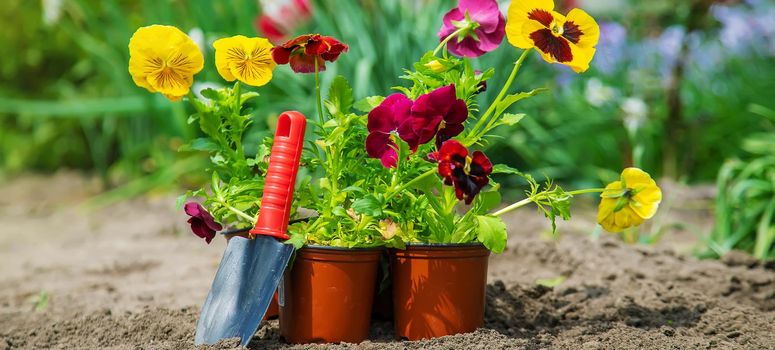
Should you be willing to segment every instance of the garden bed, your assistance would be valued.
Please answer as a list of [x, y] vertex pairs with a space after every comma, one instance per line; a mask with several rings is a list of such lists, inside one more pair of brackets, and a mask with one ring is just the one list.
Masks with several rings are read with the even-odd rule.
[[[775, 264], [762, 265], [742, 254], [733, 254], [720, 261], [698, 261], [673, 249], [686, 246], [687, 233], [671, 232], [657, 246], [627, 245], [610, 235], [593, 242], [586, 233], [592, 226], [593, 210], [579, 210], [572, 225], [562, 226], [563, 238], [557, 243], [540, 238], [540, 232], [546, 229], [544, 219], [536, 212], [526, 210], [505, 218], [511, 230], [508, 251], [491, 259], [485, 327], [473, 333], [416, 342], [395, 342], [390, 323], [373, 323], [370, 340], [354, 347], [368, 349], [441, 348], [539, 348], [546, 347], [582, 349], [631, 348], [732, 348], [749, 349], [768, 348], [775, 344]], [[189, 236], [182, 214], [172, 208], [173, 198], [162, 196], [128, 201], [88, 214], [74, 206], [89, 194], [92, 183], [72, 174], [63, 173], [53, 177], [20, 179], [0, 186], [9, 197], [0, 200], [0, 222], [5, 223], [0, 234], [0, 349], [31, 348], [115, 348], [192, 349], [196, 320], [224, 246], [220, 239], [209, 246]], [[341, 345], [291, 347], [280, 342], [277, 321], [272, 321], [261, 328], [249, 347], [254, 349], [277, 348], [345, 348]], [[679, 213], [683, 222], [707, 226], [708, 216], [695, 213]], [[536, 279], [553, 279], [561, 275], [568, 278], [553, 289], [535, 284]], [[201, 349], [224, 349], [239, 345], [236, 339]], [[705, 188], [689, 191], [704, 196]]]

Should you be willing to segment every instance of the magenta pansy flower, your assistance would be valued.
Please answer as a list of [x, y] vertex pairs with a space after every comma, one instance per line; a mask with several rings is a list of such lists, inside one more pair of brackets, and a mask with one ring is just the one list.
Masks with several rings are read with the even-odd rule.
[[211, 214], [198, 203], [194, 202], [185, 203], [184, 210], [187, 215], [191, 216], [187, 221], [191, 226], [192, 232], [199, 237], [203, 238], [209, 244], [214, 237], [216, 232], [222, 229], [222, 227], [219, 223], [215, 222]]
[[429, 93], [419, 96], [411, 108], [411, 115], [414, 131], [418, 137], [419, 144], [427, 143], [436, 135], [436, 143], [437, 149], [445, 141], [461, 133], [464, 128], [463, 124], [468, 115], [468, 111], [465, 101], [456, 97], [455, 89], [455, 85], [451, 84], [437, 89]]
[[397, 159], [397, 145], [393, 140], [391, 134], [396, 132], [400, 138], [409, 144], [411, 150], [415, 151], [419, 145], [418, 138], [413, 129], [412, 121], [410, 114], [413, 103], [409, 98], [402, 94], [397, 93], [389, 96], [378, 106], [369, 113], [367, 126], [369, 133], [366, 139], [366, 149], [369, 156], [373, 158], [379, 158], [385, 167], [395, 167]]
[[500, 11], [496, 0], [460, 0], [457, 7], [447, 12], [443, 18], [443, 24], [438, 34], [441, 41], [459, 29], [465, 28], [447, 43], [448, 51], [456, 56], [469, 57], [478, 57], [497, 48], [505, 36], [505, 19]]

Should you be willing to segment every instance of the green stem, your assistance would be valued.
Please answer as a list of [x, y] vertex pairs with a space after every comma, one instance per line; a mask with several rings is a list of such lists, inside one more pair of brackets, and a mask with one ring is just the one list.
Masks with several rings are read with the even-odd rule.
[[324, 122], [324, 117], [322, 107], [322, 103], [320, 83], [319, 72], [319, 64], [316, 58], [315, 60], [315, 74], [314, 72], [315, 77], [316, 93], [316, 98], [318, 113], [319, 120], [321, 124], [321, 129]]
[[436, 56], [439, 51], [455, 36], [456, 36], [461, 32], [466, 29], [468, 28], [464, 27], [458, 29], [449, 35], [442, 41], [440, 43], [433, 52], [433, 55]]
[[[497, 211], [491, 214], [495, 216], [499, 216], [524, 206], [532, 202], [546, 193], [545, 191], [544, 191], [519, 201]], [[591, 189], [586, 189], [567, 192], [565, 193], [572, 196], [575, 195], [590, 193], [597, 193], [605, 191], [605, 188], [595, 188]]]
[[511, 86], [519, 71], [522, 64], [526, 58], [531, 49], [526, 49], [516, 61], [512, 70], [506, 82], [494, 101], [490, 105], [488, 109], [485, 112], [480, 118], [472, 129], [469, 135], [475, 135], [478, 130], [487, 119], [495, 110], [497, 106], [506, 94]]
[[255, 222], [257, 218], [254, 218], [243, 212], [231, 206], [224, 202], [220, 203], [228, 209], [239, 216], [249, 221], [250, 222]]
[[410, 187], [425, 178], [429, 176], [434, 174], [437, 170], [433, 168], [421, 174], [415, 178], [398, 188], [391, 191], [386, 195], [385, 199], [386, 201], [393, 197], [393, 196]]

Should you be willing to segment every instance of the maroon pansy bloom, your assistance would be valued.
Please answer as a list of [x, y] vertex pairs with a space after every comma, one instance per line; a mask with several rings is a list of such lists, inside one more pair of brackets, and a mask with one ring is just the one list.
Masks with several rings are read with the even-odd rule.
[[325, 61], [334, 62], [342, 52], [348, 51], [348, 46], [329, 36], [323, 36], [319, 34], [306, 34], [297, 37], [279, 46], [274, 47], [271, 51], [273, 59], [277, 64], [285, 64], [290, 63], [291, 68], [294, 72], [301, 73], [315, 73], [315, 63], [317, 60], [318, 71], [325, 71]]
[[410, 116], [410, 112], [413, 102], [403, 94], [397, 93], [389, 96], [378, 106], [369, 113], [367, 126], [369, 133], [366, 139], [366, 149], [369, 156], [373, 158], [379, 158], [385, 167], [395, 167], [397, 159], [397, 146], [392, 138], [392, 134], [396, 132], [402, 140], [408, 143], [411, 150], [415, 151], [419, 145], [418, 138], [414, 132]]
[[489, 159], [480, 151], [476, 151], [469, 157], [467, 148], [456, 140], [449, 140], [444, 142], [438, 152], [429, 154], [430, 159], [438, 162], [438, 173], [444, 180], [444, 184], [455, 186], [456, 197], [460, 200], [464, 200], [466, 204], [471, 204], [474, 198], [489, 181], [488, 177], [492, 172], [493, 166]]
[[203, 238], [209, 244], [215, 235], [216, 231], [222, 230], [222, 227], [219, 223], [215, 222], [211, 214], [198, 203], [194, 202], [185, 203], [184, 210], [187, 215], [191, 216], [187, 221], [191, 226], [192, 232], [199, 237]]
[[468, 111], [465, 101], [456, 97], [454, 83], [437, 89], [429, 93], [420, 96], [414, 103], [411, 110], [411, 114], [414, 131], [419, 136], [419, 144], [425, 144], [435, 136], [437, 149], [445, 141], [461, 133], [464, 128], [463, 124], [468, 116]]

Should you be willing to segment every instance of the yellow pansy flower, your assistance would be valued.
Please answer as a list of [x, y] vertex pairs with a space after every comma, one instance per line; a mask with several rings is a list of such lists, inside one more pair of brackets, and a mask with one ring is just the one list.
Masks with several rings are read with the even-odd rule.
[[240, 35], [221, 39], [214, 42], [216, 67], [220, 75], [227, 81], [233, 81], [236, 79], [246, 84], [254, 86], [261, 86], [267, 84], [272, 78], [273, 70], [276, 65], [271, 55], [272, 44], [266, 38], [250, 38]]
[[638, 168], [626, 168], [621, 174], [620, 180], [608, 184], [602, 194], [598, 212], [597, 221], [604, 229], [610, 232], [620, 232], [629, 227], [638, 226], [648, 219], [654, 216], [662, 199], [662, 194], [660, 189], [649, 174]]
[[129, 71], [135, 83], [151, 92], [160, 92], [172, 101], [177, 101], [187, 94], [193, 82], [193, 76], [203, 69], [204, 59], [198, 46], [184, 33], [176, 27], [160, 25], [152, 25], [139, 28], [133, 35], [128, 44], [130, 54]]
[[507, 39], [512, 45], [522, 49], [537, 48], [544, 60], [550, 63], [558, 62], [570, 66], [575, 72], [580, 73], [587, 70], [596, 50], [595, 45], [597, 44], [600, 32], [596, 21], [584, 11], [579, 9], [573, 9], [565, 16], [554, 11], [554, 5], [553, 0], [513, 0], [509, 6], [506, 28]]

